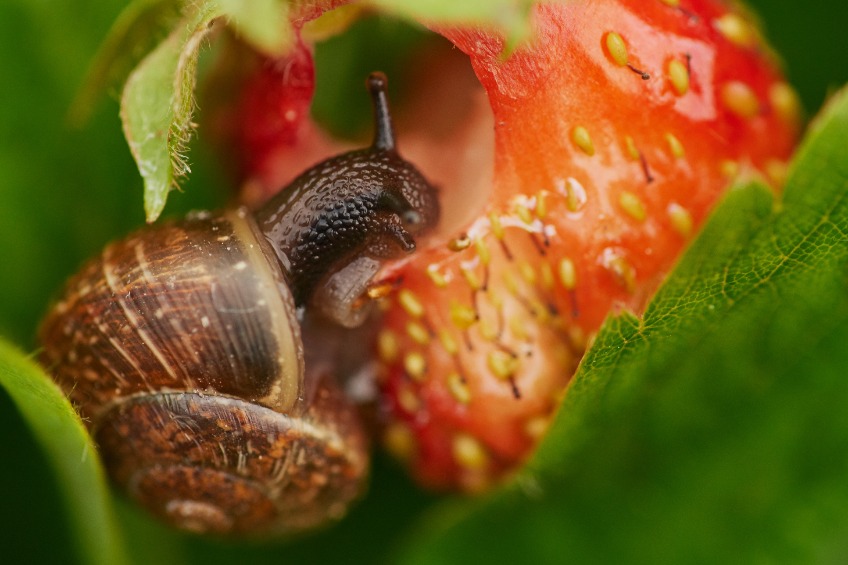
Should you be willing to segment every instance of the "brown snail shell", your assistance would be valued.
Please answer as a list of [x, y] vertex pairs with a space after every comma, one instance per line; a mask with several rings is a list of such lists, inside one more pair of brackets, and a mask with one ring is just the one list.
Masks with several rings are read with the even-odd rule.
[[253, 532], [266, 523], [287, 530], [312, 527], [326, 520], [356, 497], [368, 467], [366, 441], [353, 410], [327, 382], [305, 391], [302, 346], [293, 300], [268, 243], [260, 235], [252, 219], [242, 211], [194, 218], [141, 231], [110, 246], [70, 282], [65, 297], [42, 323], [43, 358], [87, 421], [114, 480], [153, 512], [188, 529], [222, 532]]
[[96, 441], [111, 479], [146, 508], [175, 526], [191, 531], [249, 535], [297, 532], [340, 517], [362, 490], [369, 466], [368, 443], [354, 408], [345, 398], [333, 376], [306, 371], [300, 325], [305, 310], [320, 311], [345, 327], [362, 321], [358, 297], [384, 260], [414, 250], [413, 236], [433, 224], [439, 215], [434, 191], [417, 171], [397, 155], [385, 95], [385, 76], [373, 74], [368, 83], [374, 100], [377, 130], [373, 147], [332, 158], [308, 170], [254, 216], [244, 209], [195, 214], [183, 220], [145, 228], [109, 246], [72, 278], [41, 326], [42, 361], [79, 410]]

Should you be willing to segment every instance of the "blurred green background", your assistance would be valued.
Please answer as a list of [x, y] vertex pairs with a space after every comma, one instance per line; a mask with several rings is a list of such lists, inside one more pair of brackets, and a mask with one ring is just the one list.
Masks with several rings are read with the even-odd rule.
[[[125, 3], [114, 1], [57, 2], [48, 0], [2, 0], [0, 8], [0, 238], [0, 334], [29, 352], [34, 348], [33, 334], [36, 322], [63, 279], [109, 239], [142, 222], [141, 182], [122, 135], [114, 91], [98, 108], [84, 129], [70, 129], [65, 118], [69, 104], [100, 42]], [[73, 555], [52, 476], [8, 398], [0, 391], [0, 444], [5, 455], [0, 473], [0, 562], [16, 563], [65, 562]], [[231, 558], [257, 562], [279, 562], [281, 556], [309, 561], [334, 560], [340, 547], [363, 547], [362, 562], [373, 562], [385, 553], [393, 536], [409, 525], [434, 499], [416, 491], [399, 471], [379, 457], [371, 495], [340, 527], [289, 546], [284, 551], [274, 547], [237, 546], [191, 541], [183, 549], [185, 562], [218, 562]], [[848, 5], [832, 1], [804, 4], [782, 0], [749, 2], [759, 13], [774, 47], [783, 57], [790, 80], [796, 85], [809, 114], [813, 114], [832, 90], [848, 81], [845, 26], [848, 21]], [[357, 92], [365, 72], [377, 67], [389, 71], [398, 64], [397, 52], [383, 48], [383, 40], [415, 42], [421, 34], [397, 23], [380, 20], [359, 33], [319, 48], [319, 69], [334, 69], [319, 77], [319, 102], [324, 119], [331, 120], [335, 93]], [[220, 206], [227, 192], [212, 159], [198, 143], [190, 156], [195, 169], [182, 194], [173, 195], [166, 214], [177, 214], [189, 208]], [[129, 527], [159, 540], [134, 549], [155, 553], [157, 545], [183, 547], [183, 541], [128, 512]], [[367, 103], [359, 108], [367, 120]]]

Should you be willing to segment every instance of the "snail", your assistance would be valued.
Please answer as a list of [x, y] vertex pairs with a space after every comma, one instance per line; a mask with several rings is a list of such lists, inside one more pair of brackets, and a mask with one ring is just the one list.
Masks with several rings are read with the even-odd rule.
[[78, 409], [95, 440], [111, 480], [149, 511], [178, 528], [195, 532], [240, 535], [293, 533], [339, 518], [360, 493], [369, 468], [367, 439], [356, 413], [333, 376], [310, 370], [304, 363], [305, 350], [301, 327], [305, 316], [320, 316], [341, 327], [356, 327], [368, 317], [368, 284], [386, 261], [413, 252], [416, 238], [436, 223], [440, 212], [435, 189], [397, 152], [388, 104], [385, 75], [373, 72], [366, 81], [374, 106], [375, 130], [373, 146], [327, 159], [301, 174], [254, 214], [243, 208], [191, 214], [184, 219], [145, 228], [109, 246], [72, 278], [40, 326], [41, 360]]

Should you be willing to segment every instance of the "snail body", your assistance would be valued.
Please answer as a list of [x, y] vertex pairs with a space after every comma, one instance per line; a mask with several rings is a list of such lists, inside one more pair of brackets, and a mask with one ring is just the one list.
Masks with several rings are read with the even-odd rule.
[[368, 313], [360, 297], [384, 261], [413, 251], [416, 237], [438, 220], [435, 190], [395, 150], [383, 76], [375, 72], [367, 80], [374, 102], [377, 127], [373, 147], [332, 158], [307, 170], [254, 215], [245, 209], [193, 214], [183, 220], [146, 228], [110, 245], [73, 278], [40, 327], [41, 360], [76, 405], [94, 437], [112, 480], [156, 515], [184, 530], [225, 534], [288, 533], [310, 528], [341, 516], [361, 491], [368, 469], [368, 443], [353, 406], [344, 397], [333, 375], [306, 371], [300, 324], [306, 312], [316, 311], [338, 325], [350, 327], [362, 322]]

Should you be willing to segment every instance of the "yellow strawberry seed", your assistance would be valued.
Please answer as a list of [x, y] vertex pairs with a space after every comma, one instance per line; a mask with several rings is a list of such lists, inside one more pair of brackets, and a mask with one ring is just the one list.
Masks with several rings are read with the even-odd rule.
[[409, 315], [415, 318], [420, 318], [424, 313], [424, 306], [414, 293], [407, 289], [402, 289], [398, 295], [398, 302]]
[[626, 66], [628, 62], [628, 56], [626, 44], [621, 36], [617, 33], [613, 32], [606, 33], [605, 43], [608, 51], [613, 61], [619, 66]]
[[482, 237], [475, 238], [475, 245], [477, 254], [480, 259], [481, 264], [485, 265], [489, 264], [491, 255], [488, 247], [485, 241]]
[[438, 267], [434, 264], [432, 264], [427, 266], [426, 272], [428, 276], [435, 286], [439, 288], [443, 288], [447, 287], [448, 282], [446, 278], [443, 274], [438, 271]]
[[496, 214], [492, 213], [489, 216], [490, 225], [493, 233], [497, 239], [502, 240], [504, 236], [504, 231], [500, 219]]
[[397, 336], [391, 330], [382, 330], [378, 335], [377, 342], [378, 354], [381, 361], [387, 364], [393, 363], [398, 357], [400, 349]]
[[504, 351], [498, 350], [489, 352], [487, 359], [487, 365], [495, 377], [501, 380], [506, 380], [514, 376], [518, 369], [518, 359], [512, 355]]
[[685, 150], [682, 144], [678, 138], [669, 132], [666, 132], [665, 137], [667, 142], [671, 153], [674, 157], [679, 159], [685, 157]]
[[586, 154], [592, 157], [595, 153], [595, 149], [588, 131], [584, 126], [576, 126], [572, 131], [571, 137], [574, 144]]
[[793, 87], [784, 82], [777, 82], [770, 87], [769, 92], [769, 101], [774, 108], [779, 118], [784, 122], [794, 126], [800, 121], [801, 109], [801, 104], [797, 93]]
[[422, 381], [425, 375], [426, 369], [426, 361], [421, 353], [415, 352], [410, 352], [405, 355], [403, 362], [405, 369], [410, 378], [418, 382]]
[[530, 211], [524, 204], [520, 203], [516, 203], [514, 206], [515, 213], [520, 220], [524, 223], [529, 225], [533, 223], [533, 219], [532, 215]]
[[547, 215], [548, 210], [547, 207], [547, 197], [549, 193], [544, 190], [540, 190], [537, 196], [536, 213], [538, 218], [543, 220]]
[[751, 87], [744, 83], [739, 81], [731, 81], [723, 85], [721, 92], [721, 99], [725, 106], [732, 112], [738, 116], [744, 118], [752, 118], [760, 112], [760, 103]]
[[693, 220], [689, 211], [679, 204], [672, 202], [667, 209], [667, 213], [674, 229], [681, 235], [688, 238], [691, 235], [693, 227]]
[[471, 399], [471, 393], [470, 389], [459, 373], [454, 372], [448, 375], [447, 380], [448, 389], [455, 400], [462, 404], [469, 404]]
[[417, 343], [423, 346], [428, 344], [430, 340], [430, 335], [427, 329], [418, 322], [409, 322], [406, 327], [407, 334]]
[[622, 208], [629, 216], [638, 221], [644, 221], [647, 216], [644, 206], [640, 198], [631, 192], [623, 190], [619, 197], [619, 203]]
[[689, 72], [686, 65], [677, 59], [672, 59], [668, 65], [668, 78], [677, 95], [682, 96], [688, 92], [690, 84]]
[[729, 12], [714, 21], [714, 27], [728, 40], [738, 46], [743, 47], [751, 47], [755, 45], [757, 41], [757, 31], [743, 17], [735, 13]]
[[488, 466], [489, 458], [488, 454], [483, 446], [476, 439], [469, 435], [460, 433], [455, 436], [452, 443], [452, 453], [457, 464], [466, 469], [481, 470]]
[[448, 242], [448, 248], [452, 251], [461, 251], [471, 246], [472, 242], [470, 238], [465, 234], [464, 234], [453, 239]]
[[560, 281], [565, 288], [569, 290], [574, 290], [576, 287], [576, 270], [574, 262], [569, 258], [563, 258], [559, 264], [559, 275]]
[[458, 303], [453, 303], [450, 307], [450, 316], [453, 323], [459, 330], [466, 330], [477, 321], [477, 315], [474, 309], [468, 306], [462, 305]]
[[459, 349], [458, 345], [456, 341], [448, 330], [444, 329], [439, 333], [439, 340], [446, 352], [450, 355], [454, 355], [458, 354]]

